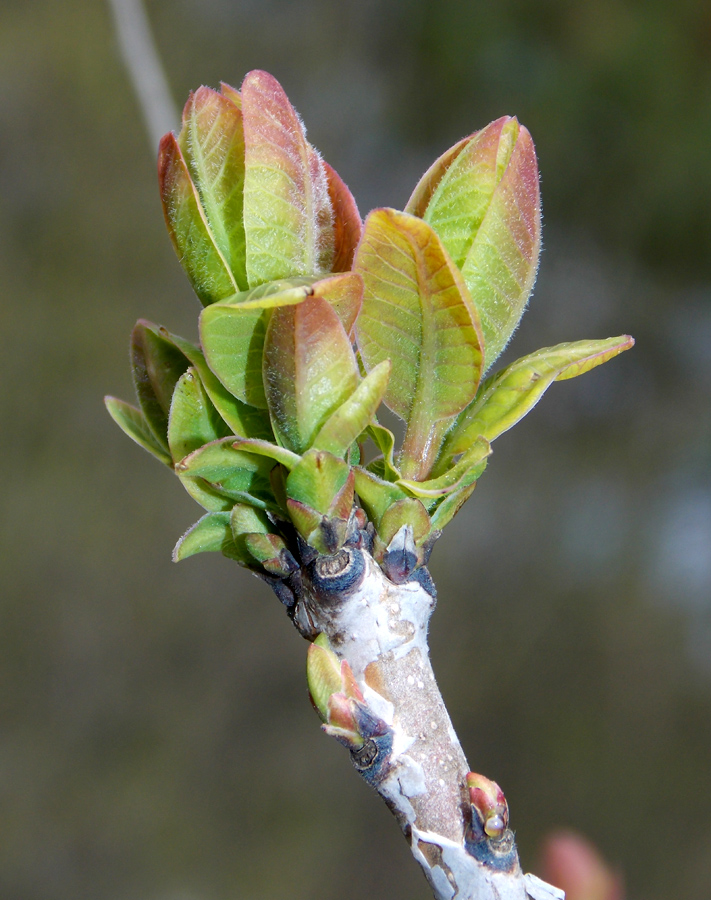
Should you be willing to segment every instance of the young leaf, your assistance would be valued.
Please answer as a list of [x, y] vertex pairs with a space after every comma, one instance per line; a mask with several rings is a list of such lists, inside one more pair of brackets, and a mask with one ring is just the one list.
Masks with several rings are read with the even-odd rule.
[[385, 360], [374, 368], [358, 386], [351, 396], [328, 418], [314, 439], [313, 444], [315, 448], [325, 450], [337, 456], [343, 456], [352, 444], [371, 422], [384, 396], [391, 369], [390, 360]]
[[[307, 505], [320, 514], [325, 515], [334, 513], [334, 501], [337, 505], [343, 490], [347, 489], [351, 470], [347, 463], [328, 452], [312, 450], [306, 453], [298, 465], [294, 467], [287, 478], [286, 489], [288, 498]], [[346, 519], [350, 512], [352, 505], [352, 486], [351, 496], [346, 504]]]
[[309, 692], [313, 703], [323, 721], [328, 721], [328, 702], [332, 694], [343, 691], [342, 663], [331, 649], [325, 634], [321, 634], [309, 647], [307, 658], [307, 680]]
[[374, 210], [367, 218], [354, 267], [364, 280], [364, 300], [357, 327], [362, 358], [368, 370], [390, 357], [393, 368], [384, 402], [408, 424], [400, 460], [402, 471], [408, 477], [425, 478], [431, 467], [448, 420], [462, 410], [476, 394], [483, 362], [482, 340], [476, 315], [461, 276], [430, 226], [418, 218], [391, 210]]
[[312, 275], [331, 271], [334, 253], [333, 219], [326, 172], [320, 157], [307, 141], [299, 118], [278, 82], [268, 73], [259, 70], [248, 73], [244, 80], [241, 93], [245, 138], [245, 174], [244, 217], [247, 245], [247, 275], [250, 286], [295, 275]]
[[245, 533], [258, 533], [265, 534], [269, 533], [272, 528], [270, 521], [263, 511], [255, 509], [249, 505], [239, 504], [235, 504], [231, 512], [231, 527], [235, 540]]
[[[479, 311], [486, 349], [486, 362], [489, 367], [503, 350], [518, 325], [533, 287], [537, 273], [541, 234], [539, 179], [535, 152], [530, 133], [521, 126], [516, 141], [484, 218], [462, 267], [462, 274]], [[502, 150], [508, 153], [506, 129], [504, 125], [497, 157], [497, 173], [501, 171]]]
[[382, 458], [368, 465], [369, 470], [376, 463], [381, 462], [385, 480], [393, 482], [397, 482], [402, 475], [395, 465], [394, 460], [394, 452], [395, 436], [390, 430], [377, 423], [368, 427], [367, 432], [382, 454]]
[[441, 175], [423, 212], [422, 216], [437, 232], [456, 265], [461, 269], [464, 264], [488, 209], [515, 142], [514, 132], [518, 132], [518, 124], [514, 118], [502, 117], [468, 139]]
[[320, 553], [328, 555], [335, 553], [346, 539], [354, 501], [354, 475], [349, 464], [325, 451], [309, 450], [286, 477], [283, 492], [277, 488], [275, 493], [301, 537]]
[[191, 367], [180, 378], [175, 388], [171, 405], [168, 429], [168, 442], [174, 462], [178, 462], [190, 453], [211, 442], [230, 434], [225, 423], [220, 417], [205, 391], [196, 370]]
[[234, 442], [234, 447], [242, 452], [253, 454], [257, 456], [267, 458], [279, 463], [289, 470], [293, 469], [301, 460], [300, 456], [287, 449], [270, 442], [256, 439], [247, 439]]
[[168, 450], [167, 430], [168, 426], [168, 417], [173, 391], [178, 380], [188, 367], [188, 361], [178, 349], [154, 330], [152, 324], [140, 319], [134, 327], [131, 336], [131, 356], [134, 385], [139, 402], [147, 422], [161, 446]]
[[446, 466], [448, 459], [467, 450], [481, 436], [490, 442], [514, 425], [530, 411], [553, 381], [575, 377], [605, 362], [634, 345], [634, 340], [627, 335], [603, 340], [566, 343], [543, 349], [520, 359], [498, 373], [486, 379], [474, 401], [461, 413], [445, 440], [437, 467], [437, 471]]
[[450, 148], [432, 164], [419, 181], [404, 210], [407, 213], [423, 218], [433, 194], [447, 171], [464, 147], [475, 137], [476, 133], [462, 139]]
[[230, 525], [230, 512], [210, 512], [204, 516], [196, 523], [180, 538], [173, 551], [173, 561], [177, 562], [201, 552], [216, 552], [220, 551], [229, 558], [235, 559], [243, 564], [247, 561], [235, 544]]
[[241, 110], [242, 106], [241, 95], [237, 89], [224, 82], [220, 82], [220, 93], [233, 103]]
[[[186, 475], [176, 470], [180, 482], [190, 497], [206, 510], [212, 512], [229, 511], [237, 499], [244, 499], [245, 494], [237, 492], [227, 493], [218, 486], [209, 482], [202, 477]], [[266, 501], [252, 498], [252, 502], [257, 502], [262, 507], [266, 507]]]
[[475, 490], [478, 479], [482, 474], [486, 464], [486, 459], [479, 473], [472, 473], [477, 476], [471, 479], [465, 479], [463, 484], [456, 490], [444, 497], [431, 515], [432, 529], [440, 531], [452, 520], [462, 506]]
[[264, 346], [263, 375], [267, 402], [274, 432], [280, 444], [300, 454], [311, 446], [316, 435], [327, 418], [351, 395], [358, 385], [357, 366], [350, 342], [335, 312], [328, 302], [318, 296], [311, 296], [298, 305], [280, 308], [273, 311], [268, 327]]
[[487, 458], [491, 452], [490, 443], [480, 436], [461, 458], [457, 464], [438, 477], [425, 481], [411, 481], [404, 479], [398, 480], [398, 485], [417, 497], [424, 499], [441, 497], [469, 484], [479, 478], [485, 467]]
[[415, 544], [420, 544], [429, 534], [431, 530], [431, 521], [426, 509], [419, 499], [407, 498], [398, 501], [391, 505], [385, 512], [378, 526], [378, 535], [382, 542], [387, 546], [403, 525], [407, 525], [411, 527]]
[[328, 185], [328, 191], [333, 211], [334, 220], [333, 224], [335, 245], [333, 262], [331, 268], [335, 272], [348, 272], [351, 268], [355, 251], [361, 236], [362, 222], [356, 203], [350, 191], [338, 174], [329, 164], [324, 162]]
[[389, 507], [398, 501], [407, 498], [408, 494], [395, 484], [383, 480], [367, 470], [358, 467], [353, 469], [355, 480], [355, 490], [369, 518], [377, 529], [383, 516]]
[[[415, 209], [435, 229], [455, 263], [461, 270], [479, 314], [485, 343], [487, 368], [498, 357], [518, 324], [535, 279], [540, 247], [540, 202], [536, 158], [530, 135], [514, 118], [502, 117], [455, 147], [425, 176], [426, 184], [417, 188], [407, 208]], [[430, 198], [423, 209], [428, 192]]]
[[204, 213], [215, 242], [240, 290], [247, 290], [245, 236], [243, 218], [245, 151], [241, 109], [225, 96], [207, 87], [203, 86], [190, 96], [183, 112], [183, 125], [178, 141], [194, 185], [197, 189]]
[[271, 460], [235, 449], [233, 436], [210, 443], [193, 452], [176, 464], [175, 471], [180, 475], [202, 478], [222, 494], [237, 500], [262, 507], [275, 505], [269, 477], [269, 473], [274, 464]]
[[298, 570], [299, 566], [282, 538], [276, 534], [250, 533], [244, 533], [236, 542], [237, 546], [242, 545], [254, 562], [255, 566], [259, 566], [272, 576], [283, 578]]
[[239, 291], [240, 287], [231, 272], [228, 264], [217, 244], [202, 207], [198, 192], [190, 177], [186, 163], [174, 134], [168, 133], [161, 139], [158, 161], [160, 190], [166, 223], [178, 257], [203, 305], [207, 305], [226, 298]]
[[329, 302], [338, 316], [349, 338], [353, 337], [354, 327], [362, 306], [363, 284], [361, 277], [353, 272], [348, 272], [331, 276], [313, 283], [314, 294], [318, 295]]
[[266, 331], [271, 309], [281, 305], [300, 304], [313, 290], [308, 286], [298, 286], [261, 296], [252, 291], [235, 296], [229, 303], [214, 304], [203, 310], [200, 319], [200, 331], [201, 341], [209, 367], [230, 393], [246, 404], [263, 409], [267, 408], [262, 371], [262, 361]]
[[140, 410], [117, 398], [110, 396], [105, 396], [104, 401], [107, 409], [112, 418], [116, 423], [130, 438], [165, 464], [172, 468], [172, 460], [170, 456], [158, 441], [147, 423], [144, 415]]
[[274, 440], [267, 413], [244, 403], [232, 395], [221, 383], [207, 365], [203, 352], [199, 347], [159, 326], [150, 327], [180, 350], [196, 369], [203, 387], [212, 403], [228, 427], [228, 433], [250, 438]]

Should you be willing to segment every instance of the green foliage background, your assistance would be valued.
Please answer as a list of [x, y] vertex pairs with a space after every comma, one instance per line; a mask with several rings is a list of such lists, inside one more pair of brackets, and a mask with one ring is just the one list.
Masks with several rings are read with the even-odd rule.
[[[425, 166], [456, 139], [503, 113], [515, 114], [531, 129], [539, 154], [546, 228], [538, 288], [507, 360], [558, 341], [630, 332], [638, 339], [634, 351], [582, 379], [557, 386], [528, 419], [500, 441], [480, 486], [435, 550], [431, 567], [441, 595], [431, 632], [435, 668], [472, 765], [501, 783], [510, 802], [526, 868], [535, 868], [535, 849], [547, 829], [564, 824], [585, 831], [625, 873], [631, 898], [706, 897], [711, 887], [711, 415], [711, 7], [699, 0], [624, 2], [404, 0], [389, 3], [313, 0], [155, 0], [147, 4], [178, 103], [199, 83], [238, 82], [249, 68], [266, 68], [280, 80], [309, 127], [309, 136], [350, 185], [364, 214], [373, 205], [402, 206]], [[198, 306], [173, 254], [162, 220], [154, 164], [102, 2], [5, 2], [0, 9], [0, 304], [3, 487], [0, 497], [0, 895], [7, 900], [225, 900], [229, 898], [427, 898], [428, 891], [390, 817], [349, 768], [341, 748], [322, 737], [305, 695], [304, 646], [268, 589], [234, 564], [215, 555], [172, 565], [169, 550], [198, 510], [169, 473], [119, 435], [100, 403], [104, 393], [131, 395], [125, 346], [132, 322], [141, 315], [193, 337]]]

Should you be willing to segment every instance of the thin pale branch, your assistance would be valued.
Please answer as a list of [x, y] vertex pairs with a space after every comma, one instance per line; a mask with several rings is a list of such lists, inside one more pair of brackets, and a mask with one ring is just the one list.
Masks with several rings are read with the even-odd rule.
[[162, 135], [176, 128], [179, 122], [179, 113], [172, 97], [168, 83], [151, 31], [149, 20], [141, 0], [108, 0], [113, 16], [119, 48], [140, 105], [152, 151], [156, 151]]

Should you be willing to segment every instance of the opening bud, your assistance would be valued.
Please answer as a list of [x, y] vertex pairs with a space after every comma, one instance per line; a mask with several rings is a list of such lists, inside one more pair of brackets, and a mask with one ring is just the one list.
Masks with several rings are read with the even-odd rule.
[[483, 829], [487, 836], [493, 840], [497, 840], [501, 838], [508, 827], [509, 816], [508, 805], [502, 790], [497, 783], [479, 774], [471, 772], [466, 775], [466, 781], [473, 811], [475, 811], [481, 821]]

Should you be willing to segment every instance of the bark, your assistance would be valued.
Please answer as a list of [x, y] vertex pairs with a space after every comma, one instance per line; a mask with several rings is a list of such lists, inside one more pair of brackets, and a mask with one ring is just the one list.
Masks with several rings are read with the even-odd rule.
[[427, 639], [428, 622], [435, 604], [435, 590], [426, 568], [417, 569], [410, 579], [398, 585], [387, 578], [362, 541], [345, 546], [333, 557], [317, 557], [303, 567], [295, 584], [291, 615], [302, 634], [313, 640], [318, 633], [325, 632], [337, 657], [348, 662], [362, 692], [367, 712], [363, 717], [364, 746], [351, 754], [354, 765], [390, 807], [438, 900], [560, 900], [564, 893], [521, 871], [512, 831], [507, 829], [498, 840], [489, 839], [470, 803], [466, 780], [469, 767], [439, 691], [429, 659]]

